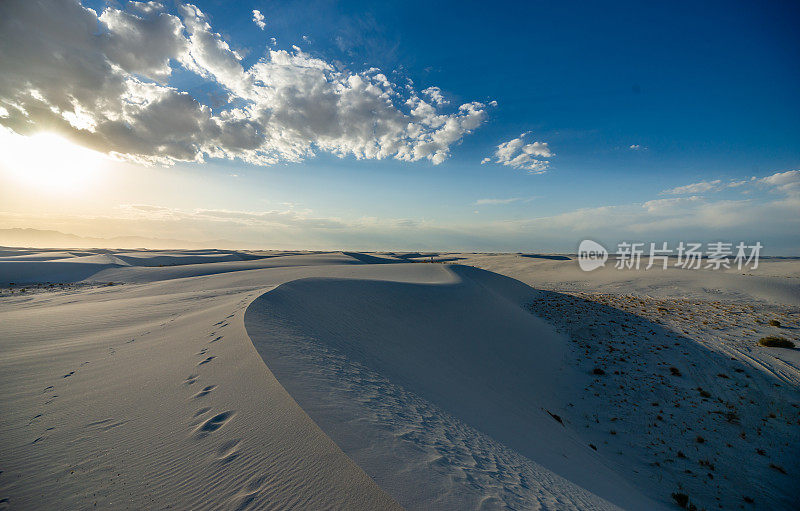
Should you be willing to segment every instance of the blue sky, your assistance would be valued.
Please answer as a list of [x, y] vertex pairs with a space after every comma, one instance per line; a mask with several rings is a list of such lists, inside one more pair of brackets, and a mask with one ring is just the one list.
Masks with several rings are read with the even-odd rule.
[[[403, 162], [390, 151], [383, 158], [344, 156], [325, 148], [320, 130], [303, 136], [311, 151], [296, 159], [280, 148], [274, 161], [243, 161], [230, 146], [222, 159], [197, 144], [204, 163], [183, 161], [194, 156], [154, 156], [155, 149], [101, 131], [103, 111], [80, 107], [99, 123], [96, 134], [71, 126], [56, 128], [59, 135], [117, 158], [109, 167], [121, 177], [106, 184], [105, 197], [94, 209], [60, 202], [75, 218], [50, 225], [86, 235], [148, 231], [160, 236], [199, 240], [217, 239], [313, 248], [424, 248], [494, 250], [573, 250], [584, 236], [612, 242], [624, 240], [745, 239], [762, 236], [769, 253], [799, 252], [800, 176], [800, 33], [796, 29], [800, 6], [795, 2], [678, 2], [668, 3], [444, 2], [196, 2], [190, 15], [181, 3], [148, 10], [127, 3], [83, 2], [100, 16], [99, 31], [115, 35], [123, 21], [140, 30], [146, 20], [173, 18], [188, 41], [192, 18], [208, 25], [211, 34], [237, 54], [244, 73], [282, 49], [351, 77], [376, 67], [399, 92], [393, 103], [409, 119], [411, 108], [401, 104], [412, 95], [433, 105], [441, 116], [455, 116], [461, 104], [476, 104], [475, 126], [461, 127], [436, 160], [431, 154]], [[135, 55], [149, 51], [132, 40], [122, 45], [131, 53], [89, 38], [85, 47], [97, 46], [108, 61], [119, 62], [128, 77], [173, 88], [218, 113], [247, 104], [247, 92], [232, 92], [236, 81], [199, 58], [195, 40], [191, 60], [166, 52], [170, 71], [165, 78], [155, 62], [130, 64]], [[14, 118], [13, 105], [41, 99], [24, 96], [24, 79], [0, 81], [0, 105], [10, 112], [0, 123], [16, 134], [28, 137], [57, 125], [52, 119]], [[542, 143], [535, 170], [500, 162], [497, 147], [526, 133], [520, 145]], [[6, 200], [6, 224], [46, 227], [48, 213], [35, 215], [22, 195]], [[243, 216], [268, 212], [293, 221], [263, 224], [197, 215], [198, 210], [238, 212]], [[7, 16], [47, 32], [49, 22], [11, 2]], [[40, 86], [42, 101], [55, 106], [60, 91], [55, 79]], [[447, 103], [438, 105], [422, 91], [437, 86]], [[297, 97], [290, 106], [314, 117], [312, 97], [301, 106]], [[132, 15], [113, 25], [103, 13], [109, 9]], [[9, 37], [1, 43], [11, 53], [21, 52]], [[284, 107], [272, 97], [262, 112]], [[335, 147], [352, 147], [350, 138], [333, 141]], [[337, 224], [327, 231], [315, 223], [324, 219]], [[263, 15], [263, 29], [254, 21], [253, 9]], [[20, 67], [37, 59], [20, 53]], [[171, 192], [158, 185], [175, 181]], [[54, 29], [51, 39], [65, 36]]]

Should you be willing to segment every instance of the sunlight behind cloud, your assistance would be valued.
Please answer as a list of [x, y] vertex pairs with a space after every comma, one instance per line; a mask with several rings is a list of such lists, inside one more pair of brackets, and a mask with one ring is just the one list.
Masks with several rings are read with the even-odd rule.
[[97, 182], [103, 163], [108, 157], [97, 152], [78, 146], [59, 136], [46, 132], [27, 137], [0, 131], [0, 171], [8, 180], [41, 192], [63, 192], [76, 193], [85, 191]]

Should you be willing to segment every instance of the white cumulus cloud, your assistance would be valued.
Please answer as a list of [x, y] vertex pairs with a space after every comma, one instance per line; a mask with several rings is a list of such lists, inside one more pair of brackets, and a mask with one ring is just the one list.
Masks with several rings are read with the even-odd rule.
[[253, 9], [255, 10], [252, 11], [253, 16], [252, 21], [262, 30], [264, 30], [266, 26], [266, 23], [264, 15], [258, 10]]
[[421, 92], [428, 97], [431, 101], [437, 105], [442, 105], [450, 103], [444, 97], [440, 88], [433, 86], [422, 90]]
[[770, 186], [776, 187], [778, 191], [790, 194], [796, 194], [800, 193], [800, 170], [790, 170], [792, 171], [779, 172], [760, 179], [759, 182]]
[[530, 133], [526, 131], [518, 137], [498, 145], [493, 156], [494, 160], [490, 157], [485, 158], [480, 162], [484, 164], [492, 161], [515, 168], [527, 170], [530, 174], [540, 174], [545, 172], [549, 166], [549, 159], [555, 155], [550, 149], [548, 143], [536, 141], [527, 144], [525, 140]]
[[[176, 16], [156, 2], [128, 2], [124, 7], [108, 6], [100, 14], [74, 0], [5, 0], [0, 21], [0, 124], [26, 136], [46, 128], [93, 149], [145, 164], [168, 164], [178, 161], [201, 161], [209, 157], [241, 160], [261, 165], [306, 159], [322, 151], [341, 156], [372, 159], [391, 158], [406, 161], [427, 160], [437, 165], [449, 157], [451, 149], [486, 120], [486, 105], [475, 101], [448, 108], [439, 89], [432, 87], [418, 93], [411, 85], [391, 83], [383, 73], [351, 72], [295, 48], [291, 51], [271, 50], [253, 66], [243, 67], [242, 56], [214, 29], [202, 11], [192, 4], [178, 4]], [[209, 106], [193, 95], [170, 84], [171, 72], [180, 65], [224, 93], [222, 105]], [[254, 23], [265, 22], [258, 11], [253, 12]]]

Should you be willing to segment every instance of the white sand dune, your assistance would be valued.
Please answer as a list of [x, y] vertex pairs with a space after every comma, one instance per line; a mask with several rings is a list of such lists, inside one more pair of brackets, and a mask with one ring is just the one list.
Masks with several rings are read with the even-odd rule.
[[[287, 283], [257, 299], [248, 310], [245, 324], [258, 350], [279, 380], [313, 419], [361, 466], [405, 506], [419, 509], [542, 508], [613, 509], [613, 503], [629, 509], [659, 508], [607, 468], [587, 444], [580, 442], [546, 412], [562, 404], [563, 389], [577, 379], [564, 364], [567, 345], [548, 325], [518, 306], [531, 295], [530, 288], [510, 279], [470, 268], [441, 269], [441, 281], [423, 284], [349, 279], [304, 279]], [[413, 275], [430, 265], [401, 265], [404, 275]]]
[[99, 255], [91, 252], [71, 251], [42, 251], [28, 252], [20, 250], [13, 251], [0, 250], [0, 261], [50, 261], [70, 259], [85, 256], [97, 256]]
[[647, 258], [643, 258], [640, 270], [622, 271], [615, 269], [611, 261], [605, 267], [588, 273], [581, 270], [574, 260], [560, 260], [532, 258], [517, 254], [488, 255], [468, 254], [459, 254], [456, 263], [475, 266], [513, 277], [539, 289], [550, 289], [635, 294], [647, 297], [673, 297], [715, 300], [754, 300], [800, 306], [800, 259], [762, 259], [756, 271], [729, 269], [713, 270], [709, 269], [689, 270], [674, 267], [674, 257], [666, 271], [657, 267], [645, 271]]
[[[277, 382], [255, 352], [241, 321], [247, 303], [271, 284], [300, 276], [289, 272], [274, 276], [262, 270], [260, 277], [252, 272], [221, 273], [214, 279], [203, 277], [155, 281], [149, 284], [103, 287], [64, 295], [41, 293], [29, 298], [4, 298], [2, 317], [3, 412], [0, 427], [3, 432], [1, 494], [17, 508], [77, 509], [94, 506], [144, 508], [170, 506], [189, 509], [260, 507], [269, 504], [277, 507], [369, 509], [398, 507], [395, 501], [372, 482], [307, 416]], [[125, 267], [135, 277], [148, 269]]]
[[[745, 348], [744, 337], [725, 338], [712, 347], [704, 330], [682, 335], [687, 352], [708, 366], [693, 369], [689, 357], [675, 354], [684, 374], [682, 384], [673, 387], [649, 381], [634, 371], [602, 381], [590, 372], [600, 362], [611, 372], [605, 342], [619, 342], [607, 317], [603, 340], [584, 346], [590, 310], [537, 279], [580, 290], [653, 294], [648, 300], [668, 300], [684, 286], [689, 296], [723, 295], [734, 302], [749, 292], [773, 310], [786, 310], [785, 331], [796, 337], [796, 275], [785, 268], [760, 276], [680, 276], [680, 280], [608, 277], [594, 282], [573, 272], [574, 262], [501, 256], [458, 255], [458, 262], [494, 268], [523, 282], [471, 267], [410, 263], [402, 254], [256, 253], [221, 251], [45, 251], [4, 249], [0, 259], [0, 396], [0, 504], [17, 509], [149, 508], [208, 509], [617, 509], [669, 509], [672, 493], [682, 489], [701, 505], [742, 503], [743, 493], [760, 509], [789, 509], [798, 495], [789, 479], [797, 474], [798, 360]], [[693, 392], [694, 381], [730, 402], [739, 394], [768, 400], [756, 407], [737, 402], [739, 429], [712, 432], [712, 422], [700, 424], [710, 449], [735, 438], [739, 430], [755, 431], [746, 447], [767, 449], [766, 455], [722, 452], [714, 458], [717, 489], [654, 460], [643, 444], [656, 438], [649, 429], [649, 390], [621, 397], [608, 386], [619, 379], [628, 385], [647, 382], [663, 400]], [[685, 408], [671, 413], [663, 440], [678, 444], [697, 432], [679, 432], [681, 421], [699, 419]], [[641, 369], [664, 372], [652, 344], [636, 344]], [[735, 390], [732, 357], [748, 364], [749, 388]], [[626, 414], [625, 436], [608, 437], [609, 413]], [[642, 314], [629, 322], [644, 333], [655, 324]], [[750, 410], [778, 412], [777, 419], [745, 416]], [[603, 306], [625, 315], [627, 304], [609, 302]], [[663, 324], [663, 339], [684, 323]], [[724, 380], [711, 373], [724, 366], [733, 378]], [[747, 462], [746, 478], [730, 472]], [[696, 473], [699, 455], [688, 451]], [[737, 493], [715, 502], [720, 492]], [[740, 290], [744, 279], [758, 284]], [[45, 286], [41, 283], [74, 283], [70, 286]]]

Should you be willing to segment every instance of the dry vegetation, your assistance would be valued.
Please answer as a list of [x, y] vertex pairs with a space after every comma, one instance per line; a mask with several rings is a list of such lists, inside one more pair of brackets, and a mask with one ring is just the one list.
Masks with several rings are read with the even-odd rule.
[[[595, 449], [619, 460], [619, 469], [628, 472], [633, 480], [655, 477], [665, 495], [685, 509], [737, 508], [752, 503], [765, 505], [771, 486], [792, 485], [800, 467], [796, 441], [800, 439], [800, 386], [796, 373], [784, 371], [778, 360], [773, 368], [763, 366], [752, 351], [761, 349], [752, 338], [777, 326], [766, 318], [779, 316], [785, 332], [798, 332], [798, 310], [773, 306], [681, 299], [661, 299], [611, 294], [542, 292], [542, 296], [529, 305], [531, 311], [553, 323], [573, 341], [576, 363], [585, 370], [587, 381], [584, 392], [558, 412], [565, 425], [574, 429]], [[747, 474], [758, 474], [762, 467], [774, 470], [775, 481], [754, 483]], [[776, 337], [783, 348], [792, 341]]]

